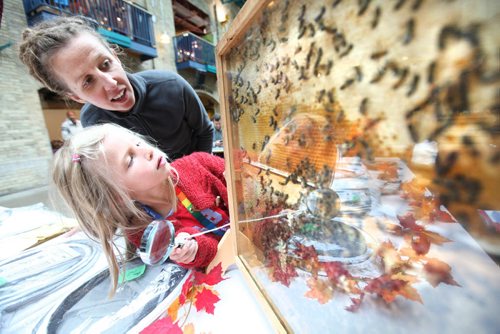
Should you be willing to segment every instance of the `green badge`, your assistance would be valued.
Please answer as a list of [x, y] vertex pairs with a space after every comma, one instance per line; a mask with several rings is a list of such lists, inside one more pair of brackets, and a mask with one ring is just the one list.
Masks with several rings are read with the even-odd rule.
[[4, 277], [0, 277], [0, 287], [6, 284], [7, 282], [7, 281]]
[[126, 270], [125, 273], [125, 278], [123, 278], [123, 273], [120, 274], [118, 280], [119, 284], [123, 283], [125, 281], [131, 281], [140, 277], [144, 274], [146, 267], [145, 263], [134, 268]]

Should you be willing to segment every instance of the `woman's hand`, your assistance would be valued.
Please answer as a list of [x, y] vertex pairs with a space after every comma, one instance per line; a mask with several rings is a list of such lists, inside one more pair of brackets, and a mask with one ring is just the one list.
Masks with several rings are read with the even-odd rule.
[[187, 264], [193, 261], [197, 253], [198, 245], [195, 239], [191, 238], [190, 234], [184, 232], [180, 232], [175, 238], [175, 247], [170, 256], [170, 259], [174, 261], [179, 263], [183, 263]]

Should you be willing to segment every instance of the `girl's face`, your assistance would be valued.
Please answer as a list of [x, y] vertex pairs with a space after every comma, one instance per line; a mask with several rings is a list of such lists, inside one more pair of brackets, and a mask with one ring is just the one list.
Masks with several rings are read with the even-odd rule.
[[70, 90], [68, 96], [72, 99], [78, 102], [83, 103], [87, 102], [103, 109], [115, 111], [128, 111], [135, 105], [135, 97], [133, 89], [118, 58], [95, 37], [88, 33], [82, 33], [74, 38], [64, 47], [53, 55], [49, 61], [57, 77], [63, 81]]
[[169, 169], [166, 168], [167, 164], [166, 157], [164, 153], [148, 144], [141, 139], [131, 134], [126, 134], [116, 131], [110, 131], [105, 137], [103, 143], [104, 153], [108, 160], [108, 164], [112, 169], [113, 175], [117, 177], [118, 182], [122, 182], [131, 197], [132, 198], [146, 204], [152, 198], [157, 198], [166, 192], [165, 180], [170, 177]]

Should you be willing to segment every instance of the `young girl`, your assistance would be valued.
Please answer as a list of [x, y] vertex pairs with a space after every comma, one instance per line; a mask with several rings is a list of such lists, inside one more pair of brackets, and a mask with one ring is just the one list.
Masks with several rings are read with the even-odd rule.
[[171, 160], [196, 151], [212, 152], [213, 126], [203, 105], [192, 87], [179, 75], [170, 71], [151, 70], [132, 74], [126, 73], [116, 53], [98, 33], [90, 20], [83, 17], [60, 17], [42, 23], [24, 31], [19, 56], [22, 62], [29, 68], [30, 74], [51, 90], [80, 103], [84, 103], [80, 116], [83, 127], [109, 122], [117, 124], [154, 139], [162, 150], [168, 154]]
[[[53, 179], [60, 193], [74, 212], [81, 228], [91, 237], [101, 243], [109, 263], [112, 282], [112, 294], [116, 290], [118, 273], [118, 261], [114, 239], [118, 230], [123, 230], [129, 242], [139, 247], [142, 234], [146, 226], [155, 218], [164, 217], [173, 222], [176, 232], [176, 240], [186, 240], [182, 248], [175, 248], [169, 258], [185, 267], [206, 267], [214, 257], [223, 229], [191, 238], [191, 235], [214, 226], [221, 226], [229, 222], [226, 182], [224, 178], [224, 160], [216, 156], [203, 152], [197, 152], [179, 159], [169, 164], [164, 153], [151, 145], [142, 137], [122, 127], [112, 124], [103, 124], [90, 127], [75, 135], [56, 153], [54, 162]], [[190, 203], [209, 221], [197, 218], [188, 209]]]

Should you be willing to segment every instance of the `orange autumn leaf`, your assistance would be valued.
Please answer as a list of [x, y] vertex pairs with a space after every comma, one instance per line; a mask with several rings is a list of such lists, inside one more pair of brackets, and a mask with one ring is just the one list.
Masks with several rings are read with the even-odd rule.
[[397, 163], [392, 161], [380, 161], [382, 162], [371, 163], [373, 164], [368, 164], [368, 169], [380, 172], [379, 176], [378, 174], [378, 179], [388, 181], [394, 181], [398, 179], [399, 179], [399, 174], [398, 169], [399, 167]]
[[195, 334], [195, 329], [194, 324], [190, 323], [186, 325], [185, 325], [182, 330], [183, 330], [183, 334]]
[[423, 303], [421, 298], [419, 294], [416, 289], [411, 285], [415, 283], [419, 280], [415, 276], [407, 275], [402, 273], [399, 273], [392, 275], [391, 279], [397, 279], [405, 281], [407, 283], [400, 292], [400, 295], [410, 300], [416, 301], [422, 303]]
[[307, 280], [307, 284], [310, 289], [304, 295], [309, 298], [318, 300], [319, 304], [324, 304], [331, 300], [333, 296], [333, 290], [330, 285], [329, 281], [320, 279], [311, 278]]
[[211, 289], [204, 288], [196, 295], [196, 300], [194, 304], [198, 312], [199, 311], [204, 310], [208, 313], [210, 314], [214, 314], [215, 305], [220, 299], [217, 294], [212, 291]]
[[382, 263], [383, 268], [386, 273], [392, 273], [402, 269], [407, 266], [407, 262], [402, 259], [399, 253], [395, 248], [393, 244], [389, 241], [384, 241], [386, 242], [381, 243], [376, 253], [379, 257]]
[[170, 305], [167, 311], [168, 316], [175, 322], [177, 319], [180, 306], [179, 298], [176, 298], [174, 302]]
[[430, 258], [424, 266], [424, 269], [426, 280], [434, 287], [438, 286], [441, 282], [449, 285], [461, 286], [453, 278], [451, 274], [451, 268], [448, 264], [444, 262], [434, 258]]
[[416, 178], [415, 178], [411, 180], [412, 181], [402, 183], [401, 185], [401, 189], [403, 193], [403, 196], [409, 200], [414, 202], [418, 202], [425, 196], [427, 188], [426, 189], [427, 185], [428, 182], [422, 179]]
[[432, 196], [424, 197], [417, 203], [419, 204], [414, 206], [417, 213], [417, 219], [421, 219], [431, 223], [441, 222], [442, 223], [455, 223], [456, 221], [451, 215], [445, 208], [441, 209], [441, 203], [436, 197]]

